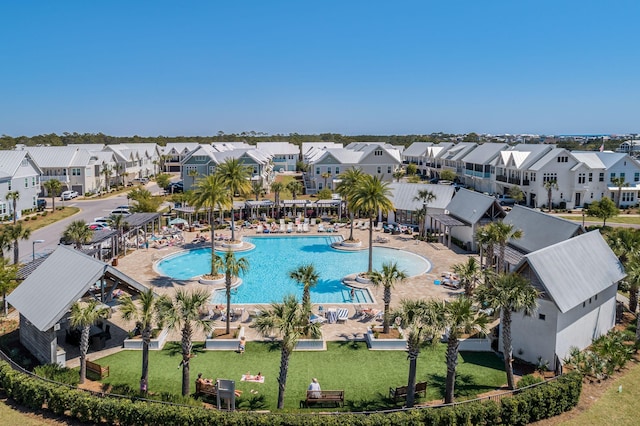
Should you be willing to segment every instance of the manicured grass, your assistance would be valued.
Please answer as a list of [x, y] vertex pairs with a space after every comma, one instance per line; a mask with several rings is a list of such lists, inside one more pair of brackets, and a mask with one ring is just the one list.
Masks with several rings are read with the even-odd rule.
[[[286, 390], [285, 405], [286, 409], [297, 409], [312, 378], [316, 376], [324, 390], [345, 390], [345, 407], [351, 410], [366, 410], [387, 408], [394, 405], [387, 400], [389, 388], [406, 384], [409, 364], [406, 353], [402, 351], [369, 351], [364, 342], [328, 342], [326, 352], [294, 352], [290, 359]], [[196, 346], [196, 355], [191, 361], [191, 391], [194, 392], [197, 373], [202, 372], [204, 377], [236, 380], [236, 388], [244, 391], [238, 406], [255, 409], [275, 409], [277, 403], [280, 351], [278, 343], [248, 342], [245, 354], [220, 351], [203, 351], [201, 346]], [[477, 394], [493, 390], [506, 382], [502, 362], [492, 353], [462, 353], [459, 359], [456, 395], [459, 400], [471, 398]], [[181, 390], [180, 346], [176, 343], [170, 343], [161, 351], [151, 351], [150, 357], [149, 391], [158, 393], [163, 391], [179, 394]], [[440, 344], [434, 347], [425, 347], [418, 357], [417, 381], [428, 381], [427, 400], [443, 399], [446, 370], [444, 345]], [[111, 375], [103, 382], [114, 384], [127, 384], [137, 390], [139, 382], [141, 363], [141, 351], [122, 351], [96, 361], [103, 365], [109, 365]], [[265, 378], [265, 384], [240, 382], [241, 375], [249, 371], [255, 375], [260, 371]]]
[[[626, 216], [623, 214], [619, 215], [606, 220], [607, 225], [618, 223], [627, 224], [640, 224], [640, 216]], [[571, 216], [559, 216], [565, 219], [577, 222], [582, 222], [582, 217], [577, 215]], [[594, 222], [602, 224], [602, 219], [597, 217], [588, 216], [584, 217], [586, 222]]]
[[0, 417], [2, 424], [9, 425], [34, 426], [39, 426], [44, 425], [51, 424], [37, 418], [28, 415], [23, 413], [8, 405], [6, 402], [2, 401], [0, 404]]
[[[21, 221], [23, 227], [34, 231], [78, 213], [80, 209], [76, 207], [66, 207], [61, 210], [57, 210], [54, 212], [48, 211], [47, 216], [37, 216], [36, 220]], [[60, 207], [59, 202], [56, 205], [56, 209]]]

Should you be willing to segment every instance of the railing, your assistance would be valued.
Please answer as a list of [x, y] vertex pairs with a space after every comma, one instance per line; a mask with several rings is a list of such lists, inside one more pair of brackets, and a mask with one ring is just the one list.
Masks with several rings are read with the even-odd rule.
[[507, 177], [504, 175], [497, 175], [496, 177], [496, 181], [505, 182], [507, 181]]
[[508, 179], [508, 183], [519, 185], [520, 183], [520, 178], [517, 178], [511, 177], [509, 178]]
[[69, 182], [69, 175], [40, 175], [40, 181], [43, 182], [51, 180], [58, 180], [62, 182]]

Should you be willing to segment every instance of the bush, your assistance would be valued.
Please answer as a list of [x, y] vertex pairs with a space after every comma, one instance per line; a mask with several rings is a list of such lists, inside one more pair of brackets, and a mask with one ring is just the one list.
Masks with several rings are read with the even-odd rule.
[[69, 368], [61, 366], [57, 364], [47, 364], [35, 367], [34, 372], [37, 375], [44, 378], [58, 382], [63, 383], [74, 386], [78, 385], [79, 379], [78, 372]]
[[524, 388], [534, 384], [542, 382], [544, 380], [540, 377], [529, 374], [524, 376], [523, 376], [518, 383], [517, 386], [518, 389]]
[[42, 217], [44, 217], [48, 215], [48, 211], [45, 211], [41, 213]]

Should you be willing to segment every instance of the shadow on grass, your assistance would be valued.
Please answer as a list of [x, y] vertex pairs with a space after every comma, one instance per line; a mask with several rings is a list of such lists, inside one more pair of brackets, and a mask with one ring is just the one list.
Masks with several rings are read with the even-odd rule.
[[[495, 390], [495, 387], [479, 384], [474, 377], [468, 374], [463, 374], [457, 373], [455, 383], [455, 397], [470, 397], [482, 393]], [[432, 390], [437, 389], [438, 396], [443, 399], [445, 394], [446, 378], [444, 375], [434, 374], [428, 374], [428, 386]]]
[[345, 400], [345, 407], [349, 411], [377, 411], [402, 407], [404, 401], [399, 401], [396, 403], [386, 395], [378, 393], [373, 398], [358, 400]]
[[504, 364], [500, 357], [491, 352], [460, 352], [459, 357], [463, 360], [465, 364], [472, 364], [496, 370], [504, 370]]
[[361, 341], [355, 341], [352, 340], [348, 341], [341, 341], [337, 343], [338, 346], [342, 348], [347, 348], [353, 350], [367, 350], [367, 347], [365, 343]]
[[[182, 346], [180, 342], [177, 342], [167, 342], [164, 349], [168, 352], [170, 357], [178, 356], [182, 356]], [[192, 356], [196, 356], [199, 354], [205, 353], [205, 346], [203, 342], [194, 343], [192, 347]]]

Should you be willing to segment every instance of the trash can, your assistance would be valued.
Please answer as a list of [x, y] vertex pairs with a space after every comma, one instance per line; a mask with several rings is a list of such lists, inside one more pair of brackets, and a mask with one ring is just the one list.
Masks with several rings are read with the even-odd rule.
[[118, 266], [118, 258], [116, 257], [117, 258], [113, 258], [112, 261], [112, 266]]

